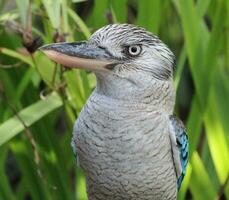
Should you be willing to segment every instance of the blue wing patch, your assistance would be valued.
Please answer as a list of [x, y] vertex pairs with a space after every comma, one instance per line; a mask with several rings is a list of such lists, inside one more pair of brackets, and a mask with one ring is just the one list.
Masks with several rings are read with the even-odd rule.
[[188, 161], [188, 154], [189, 146], [188, 137], [185, 131], [184, 125], [183, 124], [181, 120], [180, 120], [175, 116], [171, 115], [170, 117], [170, 121], [172, 129], [172, 131], [170, 131], [170, 136], [172, 145], [172, 149], [174, 161], [177, 177], [177, 184], [178, 190], [180, 187], [186, 172], [186, 169]]

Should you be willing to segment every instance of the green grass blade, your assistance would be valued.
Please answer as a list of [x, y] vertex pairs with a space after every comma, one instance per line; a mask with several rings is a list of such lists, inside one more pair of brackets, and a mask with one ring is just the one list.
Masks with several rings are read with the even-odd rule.
[[216, 75], [214, 89], [210, 95], [210, 99], [208, 109], [206, 113], [205, 120], [205, 124], [207, 132], [207, 136], [210, 149], [213, 161], [221, 184], [224, 183], [229, 173], [229, 162], [222, 163], [221, 161], [229, 159], [229, 139], [228, 135], [229, 129], [228, 120], [229, 114], [228, 102], [229, 88], [227, 83], [227, 79], [223, 79], [223, 75], [222, 72]]
[[115, 14], [117, 22], [115, 23], [119, 22], [120, 23], [125, 23], [127, 20], [127, 0], [112, 0], [111, 3], [112, 9]]
[[213, 186], [204, 166], [197, 152], [194, 152], [191, 160], [192, 166], [192, 173], [190, 181], [190, 185], [191, 191], [194, 197], [193, 199], [199, 200], [214, 199], [214, 198], [216, 194], [216, 190]]
[[87, 200], [88, 198], [87, 199], [86, 189], [86, 185], [85, 178], [83, 172], [80, 168], [76, 168], [77, 179], [76, 180], [76, 196], [77, 200]]
[[[39, 73], [40, 77], [43, 79], [48, 86], [53, 87], [53, 84], [56, 84], [60, 82], [59, 78], [56, 75], [56, 67], [57, 67], [56, 63], [55, 63], [49, 59], [40, 52], [36, 52], [36, 54], [34, 54], [34, 56], [36, 63], [36, 68]], [[55, 82], [52, 81], [55, 79], [55, 81]], [[54, 79], [54, 75], [55, 77]]]
[[[225, 31], [226, 42], [225, 49], [225, 55], [226, 65], [229, 70], [229, 29], [227, 28]], [[226, 6], [227, 10], [226, 11], [227, 14], [225, 26], [226, 27], [229, 27], [229, 1], [227, 1]]]
[[29, 4], [29, 0], [16, 0], [16, 3], [19, 10], [21, 21], [21, 22], [24, 28], [25, 26], [26, 28], [28, 21], [27, 23], [27, 19]]
[[189, 184], [192, 172], [192, 168], [189, 162], [188, 164], [186, 174], [183, 181], [180, 189], [178, 193], [177, 199], [180, 200], [185, 200], [186, 195], [187, 191], [187, 189], [189, 186]]
[[140, 0], [142, 1], [138, 1], [138, 13], [137, 24], [138, 24], [146, 28], [150, 31], [156, 34], [159, 32], [160, 23], [162, 18], [161, 12], [162, 2], [164, 1], [158, 0], [149, 1], [147, 0]]
[[[20, 117], [25, 123], [28, 127], [34, 123], [46, 115], [62, 105], [62, 101], [61, 100], [57, 94], [52, 94], [44, 100], [41, 100], [29, 106], [18, 113]], [[18, 119], [16, 116], [14, 116], [6, 121], [2, 124], [0, 126], [0, 146], [8, 141], [13, 137], [22, 131], [24, 128], [22, 124]]]
[[61, 0], [42, 0], [42, 2], [46, 10], [50, 20], [53, 27], [53, 28], [58, 29], [59, 29], [60, 25], [61, 13]]
[[68, 13], [69, 15], [74, 21], [81, 30], [87, 39], [89, 38], [91, 34], [88, 27], [87, 26], [84, 22], [77, 14], [77, 13], [72, 10], [73, 9], [68, 8]]
[[185, 65], [186, 55], [185, 47], [183, 47], [179, 56], [178, 63], [176, 68], [176, 72], [174, 76], [175, 76], [174, 81], [175, 88], [177, 91], [178, 86], [180, 82], [181, 76]]
[[196, 9], [197, 7], [197, 11], [200, 17], [203, 17], [207, 11], [208, 8], [210, 3], [211, 3], [211, 0], [198, 0], [197, 2]]
[[23, 177], [25, 181], [25, 183], [24, 187], [26, 188], [26, 192], [28, 192], [32, 197], [32, 199], [37, 200], [43, 199], [44, 200], [51, 200], [48, 195], [50, 195], [47, 190], [48, 189], [44, 184], [43, 180], [39, 177], [37, 173], [37, 169], [34, 162], [33, 154], [33, 150], [24, 142], [19, 141], [15, 141], [10, 143], [10, 147], [16, 158], [17, 165], [18, 165], [21, 171]]
[[82, 84], [84, 92], [84, 96], [85, 100], [88, 98], [91, 93], [91, 90], [89, 82], [88, 76], [86, 71], [80, 71], [80, 75], [82, 79]]
[[16, 199], [10, 187], [10, 185], [7, 177], [5, 171], [5, 167], [4, 162], [6, 158], [8, 152], [7, 149], [8, 149], [7, 146], [1, 146], [0, 149], [0, 180], [0, 199], [13, 200], [15, 200]]
[[86, 0], [72, 0], [73, 3], [78, 3], [88, 1]]
[[94, 28], [95, 29], [100, 28], [106, 24], [108, 23], [108, 21], [105, 15], [108, 10], [108, 5], [109, 7], [108, 0], [103, 0], [101, 4], [101, 0], [94, 0], [94, 4], [92, 12], [88, 18], [87, 20], [87, 24], [89, 24], [89, 26]]
[[0, 53], [4, 54], [11, 57], [15, 58], [19, 60], [21, 60], [21, 61], [26, 63], [32, 67], [34, 67], [34, 65], [31, 59], [31, 57], [28, 57], [18, 53], [18, 52], [5, 48], [0, 48]]
[[36, 73], [34, 68], [28, 68], [24, 76], [18, 85], [17, 89], [16, 90], [15, 100], [13, 101], [17, 102], [21, 100], [20, 99], [28, 86], [31, 81], [31, 79], [35, 73]]
[[200, 111], [200, 110], [197, 98], [195, 95], [192, 102], [191, 110], [189, 114], [188, 120], [186, 126], [189, 137], [189, 149], [190, 157], [196, 148], [199, 141], [199, 134], [200, 136], [203, 115]]

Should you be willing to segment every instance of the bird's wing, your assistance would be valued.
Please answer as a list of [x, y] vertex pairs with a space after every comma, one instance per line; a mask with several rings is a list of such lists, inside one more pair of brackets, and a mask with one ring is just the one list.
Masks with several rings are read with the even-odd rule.
[[177, 177], [177, 182], [178, 190], [180, 187], [186, 172], [186, 169], [188, 161], [188, 152], [189, 146], [188, 137], [185, 131], [184, 125], [183, 124], [181, 120], [180, 120], [176, 117], [172, 115], [170, 117], [170, 127], [171, 125], [170, 137], [172, 148], [173, 157], [176, 171]]

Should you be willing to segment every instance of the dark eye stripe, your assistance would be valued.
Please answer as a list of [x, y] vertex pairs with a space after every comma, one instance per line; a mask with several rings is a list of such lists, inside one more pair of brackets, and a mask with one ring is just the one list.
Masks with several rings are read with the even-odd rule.
[[106, 54], [109, 55], [110, 58], [113, 58], [114, 57], [113, 54], [111, 54], [109, 50], [105, 47], [100, 45], [98, 45], [98, 48], [105, 50]]
[[105, 50], [106, 48], [102, 46], [98, 45], [98, 48]]

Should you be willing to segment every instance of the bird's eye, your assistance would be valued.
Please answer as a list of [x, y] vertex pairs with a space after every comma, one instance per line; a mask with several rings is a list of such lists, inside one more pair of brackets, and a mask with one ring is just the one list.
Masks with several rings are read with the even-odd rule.
[[142, 49], [141, 46], [137, 45], [132, 45], [134, 46], [129, 46], [128, 49], [128, 53], [132, 56], [137, 56], [141, 53]]

